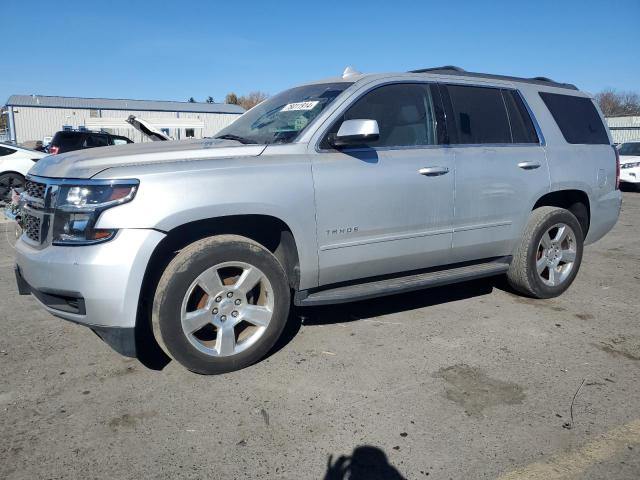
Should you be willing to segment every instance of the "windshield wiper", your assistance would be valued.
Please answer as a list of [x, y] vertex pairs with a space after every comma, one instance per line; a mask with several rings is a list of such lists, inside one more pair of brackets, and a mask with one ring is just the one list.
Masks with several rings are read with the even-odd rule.
[[258, 143], [240, 136], [232, 134], [226, 134], [215, 137], [217, 139], [223, 139], [234, 140], [239, 142], [243, 144], [254, 144]]

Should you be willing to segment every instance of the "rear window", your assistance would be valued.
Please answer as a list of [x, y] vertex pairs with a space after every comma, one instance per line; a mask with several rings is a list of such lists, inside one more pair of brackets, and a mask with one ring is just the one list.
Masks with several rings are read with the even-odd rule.
[[504, 101], [500, 89], [494, 88], [455, 85], [447, 85], [446, 89], [449, 95], [453, 112], [453, 121], [457, 135], [457, 142], [452, 137], [452, 143], [463, 144], [497, 144], [512, 143], [511, 132]]
[[553, 116], [565, 139], [568, 143], [575, 144], [609, 144], [609, 139], [606, 130], [598, 113], [591, 99], [587, 98], [544, 92], [540, 92], [539, 94]]

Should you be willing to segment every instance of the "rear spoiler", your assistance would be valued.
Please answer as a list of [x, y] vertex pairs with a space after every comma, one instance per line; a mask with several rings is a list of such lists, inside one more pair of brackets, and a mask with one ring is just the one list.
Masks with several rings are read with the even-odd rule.
[[142, 119], [134, 115], [130, 115], [126, 121], [139, 131], [150, 138], [153, 141], [164, 141], [173, 140], [173, 138], [154, 127], [153, 125]]

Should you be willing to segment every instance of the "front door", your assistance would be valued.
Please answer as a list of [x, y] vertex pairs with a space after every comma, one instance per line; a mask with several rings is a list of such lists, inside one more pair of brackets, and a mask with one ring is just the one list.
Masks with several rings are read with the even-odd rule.
[[409, 84], [390, 84], [376, 87], [355, 101], [329, 130], [327, 136], [337, 131], [342, 121], [352, 119], [374, 119], [379, 123], [380, 139], [359, 148], [332, 149], [325, 138], [312, 163], [316, 200], [317, 230], [319, 249], [319, 281], [321, 285], [424, 268], [448, 263], [452, 239], [454, 167], [452, 151], [438, 146], [436, 110], [431, 88], [428, 84], [413, 83]]

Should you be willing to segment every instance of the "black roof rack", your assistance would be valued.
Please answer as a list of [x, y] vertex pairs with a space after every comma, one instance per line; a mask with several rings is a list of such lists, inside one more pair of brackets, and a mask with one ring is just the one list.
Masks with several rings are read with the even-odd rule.
[[484, 78], [489, 79], [514, 81], [569, 89], [574, 90], [579, 90], [574, 84], [556, 82], [546, 77], [539, 76], [531, 78], [526, 78], [502, 75], [489, 74], [473, 72], [469, 72], [459, 67], [448, 65], [447, 66], [427, 68], [415, 70], [412, 70], [408, 73], [431, 73], [451, 75], [475, 78]]

